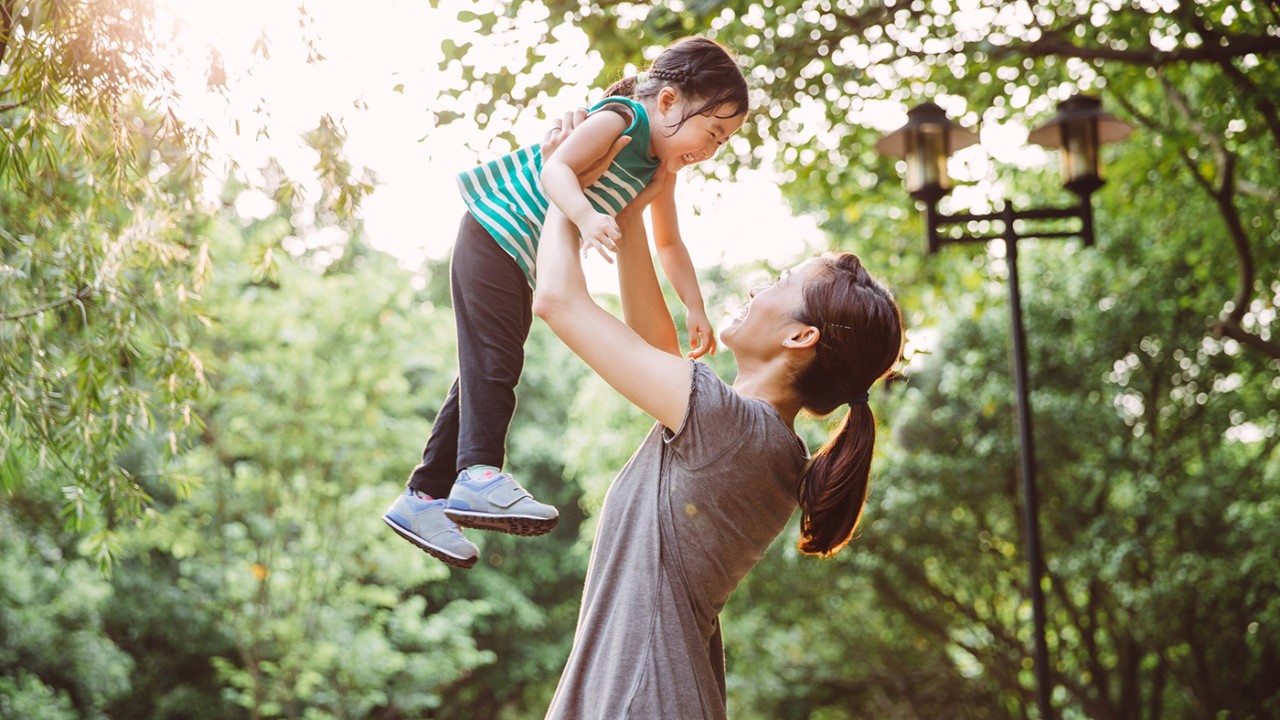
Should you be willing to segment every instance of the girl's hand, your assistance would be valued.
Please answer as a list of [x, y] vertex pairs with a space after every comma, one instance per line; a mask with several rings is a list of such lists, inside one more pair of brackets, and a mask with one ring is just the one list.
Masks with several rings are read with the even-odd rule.
[[691, 351], [689, 355], [690, 359], [697, 359], [707, 354], [714, 355], [717, 348], [717, 344], [713, 328], [708, 320], [704, 310], [687, 309], [686, 322]]
[[607, 215], [596, 212], [577, 225], [584, 245], [582, 249], [585, 256], [589, 248], [595, 248], [607, 262], [613, 264], [613, 255], [617, 250], [617, 243], [621, 238], [621, 232], [615, 219]]

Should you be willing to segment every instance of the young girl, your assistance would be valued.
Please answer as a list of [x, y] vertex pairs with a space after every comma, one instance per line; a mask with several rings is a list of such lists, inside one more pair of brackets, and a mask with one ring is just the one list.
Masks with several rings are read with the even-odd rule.
[[[477, 560], [477, 548], [459, 532], [458, 525], [525, 535], [548, 533], [559, 521], [556, 508], [536, 501], [510, 474], [502, 471], [506, 434], [516, 405], [515, 390], [523, 367], [523, 344], [530, 330], [538, 244], [550, 202], [577, 225], [584, 247], [594, 247], [609, 261], [620, 235], [614, 218], [661, 172], [671, 173], [711, 157], [744, 122], [749, 103], [745, 79], [729, 52], [712, 40], [693, 36], [676, 42], [661, 53], [646, 73], [618, 82], [544, 164], [541, 146], [528, 147], [458, 175], [459, 186], [469, 211], [462, 221], [451, 262], [451, 288], [458, 335], [459, 373], [436, 419], [420, 465], [412, 473], [406, 490], [382, 517], [393, 530], [434, 557], [457, 567], [470, 568]], [[662, 268], [686, 307], [692, 358], [714, 351], [715, 343], [691, 261], [677, 228], [673, 182], [666, 181], [651, 204], [655, 243]], [[577, 180], [616, 150], [616, 155], [600, 177], [585, 188]], [[630, 139], [618, 152], [619, 137]]]

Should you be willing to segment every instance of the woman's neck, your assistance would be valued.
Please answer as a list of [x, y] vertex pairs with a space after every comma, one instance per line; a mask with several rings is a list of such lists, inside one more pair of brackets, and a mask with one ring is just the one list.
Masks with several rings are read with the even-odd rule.
[[763, 400], [774, 408], [789, 427], [793, 427], [795, 418], [804, 405], [795, 390], [791, 377], [792, 372], [790, 368], [779, 362], [756, 366], [739, 366], [739, 372], [732, 385], [735, 391], [742, 396]]

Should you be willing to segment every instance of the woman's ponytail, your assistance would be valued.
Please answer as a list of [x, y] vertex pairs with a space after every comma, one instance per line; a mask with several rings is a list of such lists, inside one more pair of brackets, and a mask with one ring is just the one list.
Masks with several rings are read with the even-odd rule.
[[835, 553], [850, 540], [858, 524], [868, 494], [870, 470], [876, 434], [874, 417], [866, 402], [852, 405], [838, 430], [812, 459], [800, 478], [798, 490], [801, 513], [801, 537], [798, 547], [801, 552], [827, 557]]
[[855, 255], [844, 253], [824, 255], [822, 270], [805, 283], [803, 312], [797, 319], [818, 328], [820, 338], [813, 357], [795, 381], [806, 410], [822, 418], [847, 403], [850, 409], [842, 424], [804, 470], [797, 485], [797, 498], [802, 513], [800, 551], [828, 557], [849, 542], [858, 524], [868, 495], [870, 469], [876, 437], [875, 418], [867, 402], [867, 392], [874, 382], [888, 373], [901, 356], [903, 337], [901, 313], [890, 292], [869, 276]]

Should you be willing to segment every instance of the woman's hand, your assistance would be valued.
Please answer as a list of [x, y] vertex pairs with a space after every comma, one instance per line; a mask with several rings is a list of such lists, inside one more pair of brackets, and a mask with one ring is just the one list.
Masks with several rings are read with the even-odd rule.
[[707, 354], [714, 355], [717, 348], [717, 344], [714, 331], [703, 309], [687, 309], [686, 316], [686, 324], [691, 351], [689, 355], [690, 359], [697, 359]]
[[[587, 118], [587, 112], [583, 107], [564, 114], [561, 120], [554, 122], [545, 135], [541, 148], [542, 159], [544, 163], [574, 130], [580, 124]], [[618, 153], [631, 142], [631, 137], [622, 134], [614, 143], [607, 154], [576, 175], [581, 186], [585, 188], [595, 183], [604, 173], [612, 163]]]
[[647, 186], [619, 214], [620, 218], [624, 213], [639, 214], [656, 198], [665, 192], [672, 192], [678, 176], [676, 173], [669, 172], [660, 167], [655, 173]]
[[[578, 224], [581, 237], [580, 245], [584, 258], [590, 248], [594, 248], [607, 262], [614, 263], [613, 255], [617, 250], [617, 243], [621, 238], [619, 227], [613, 217], [594, 212], [590, 217]], [[545, 135], [540, 149], [544, 165], [558, 148], [588, 116], [585, 109], [580, 108], [573, 111], [565, 113], [561, 120], [555, 122]], [[589, 187], [605, 173], [619, 152], [631, 142], [631, 138], [622, 134], [614, 142], [607, 153], [582, 171], [574, 173], [581, 188]]]

